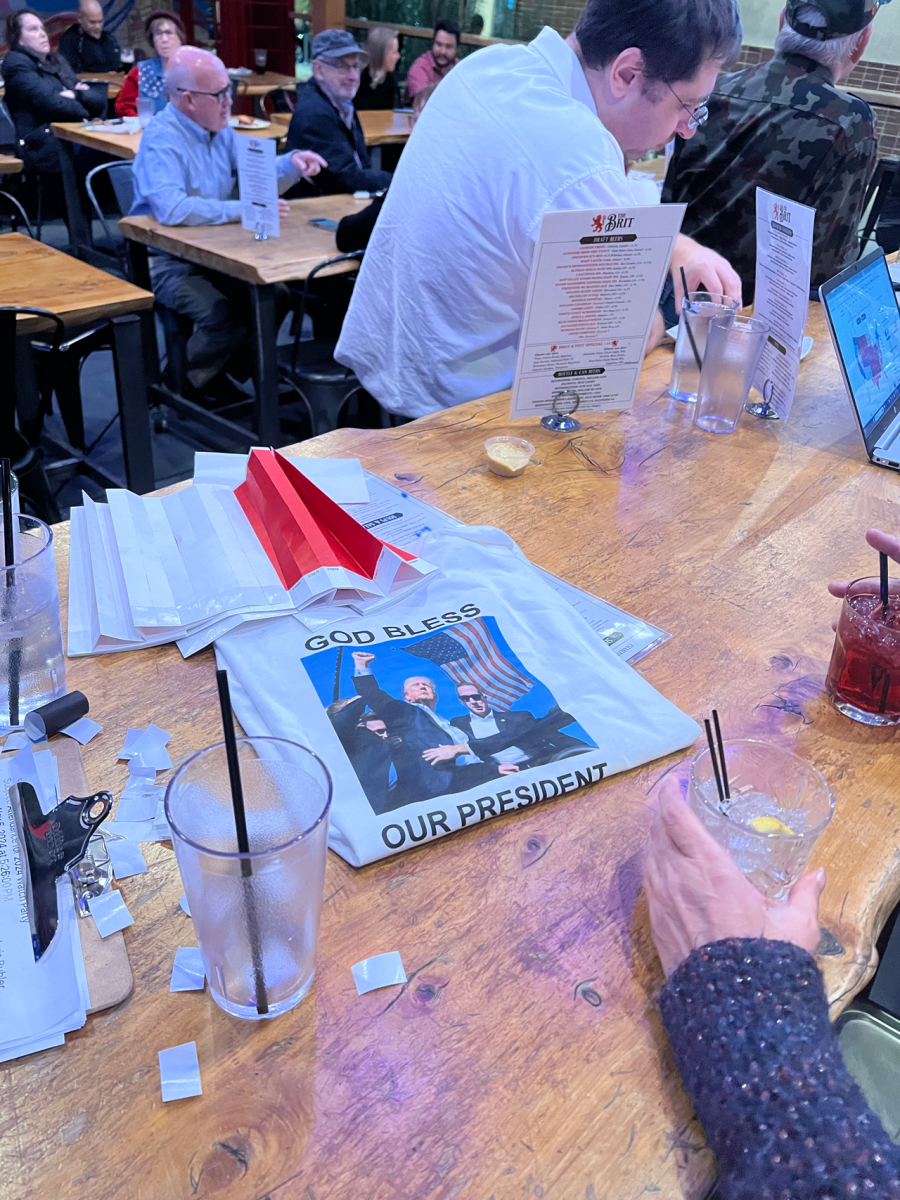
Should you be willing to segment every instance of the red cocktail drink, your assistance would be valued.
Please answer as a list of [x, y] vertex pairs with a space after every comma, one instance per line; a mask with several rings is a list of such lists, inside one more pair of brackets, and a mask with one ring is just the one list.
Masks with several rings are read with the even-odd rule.
[[828, 694], [839, 711], [855, 720], [872, 725], [900, 725], [900, 584], [891, 580], [886, 615], [880, 594], [879, 579], [870, 578], [855, 581], [849, 585], [842, 607], [826, 683]]

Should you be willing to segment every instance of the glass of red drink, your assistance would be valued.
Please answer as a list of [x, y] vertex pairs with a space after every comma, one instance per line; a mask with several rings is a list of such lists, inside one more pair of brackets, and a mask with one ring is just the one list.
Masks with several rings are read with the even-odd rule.
[[879, 578], [863, 578], [850, 583], [842, 605], [832, 656], [826, 681], [828, 695], [839, 711], [857, 721], [872, 725], [900, 725], [900, 581], [890, 580], [886, 613], [883, 605]]

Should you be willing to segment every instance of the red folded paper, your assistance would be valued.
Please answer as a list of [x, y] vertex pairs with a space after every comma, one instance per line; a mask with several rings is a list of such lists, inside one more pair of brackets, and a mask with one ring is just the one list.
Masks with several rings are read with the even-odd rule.
[[389, 545], [368, 531], [297, 469], [289, 460], [276, 451], [253, 449], [250, 454], [245, 482], [234, 491], [237, 499], [285, 587], [290, 590], [304, 575], [324, 567], [342, 567], [370, 580], [374, 578], [381, 554], [386, 547], [405, 561], [412, 561], [414, 556]]

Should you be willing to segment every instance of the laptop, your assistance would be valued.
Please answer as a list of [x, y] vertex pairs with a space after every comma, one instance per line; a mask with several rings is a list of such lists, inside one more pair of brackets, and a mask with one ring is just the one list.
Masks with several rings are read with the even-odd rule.
[[819, 293], [843, 377], [870, 462], [900, 471], [900, 312], [883, 250], [879, 248], [846, 269], [820, 287]]

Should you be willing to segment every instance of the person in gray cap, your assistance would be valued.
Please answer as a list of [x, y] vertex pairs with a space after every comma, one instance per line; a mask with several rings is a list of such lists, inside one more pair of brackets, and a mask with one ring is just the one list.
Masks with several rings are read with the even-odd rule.
[[314, 150], [326, 160], [328, 167], [322, 170], [313, 182], [304, 180], [289, 195], [325, 194], [382, 191], [390, 185], [391, 173], [373, 168], [360, 123], [353, 104], [367, 57], [347, 30], [330, 29], [317, 34], [312, 43], [313, 78], [297, 90], [297, 99], [287, 136], [287, 150], [298, 148]]
[[861, 59], [869, 41], [879, 0], [789, 0], [781, 16], [773, 59], [738, 72], [720, 76], [708, 101], [708, 119], [690, 142], [677, 138], [663, 189], [663, 201], [688, 203], [682, 232], [727, 256], [742, 280], [744, 303], [753, 301], [756, 255], [756, 192], [757, 186], [816, 209], [811, 284], [816, 288], [859, 256], [858, 232], [867, 186], [878, 158], [874, 113], [866, 102], [837, 88]]

